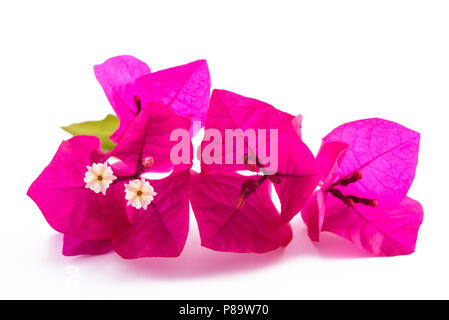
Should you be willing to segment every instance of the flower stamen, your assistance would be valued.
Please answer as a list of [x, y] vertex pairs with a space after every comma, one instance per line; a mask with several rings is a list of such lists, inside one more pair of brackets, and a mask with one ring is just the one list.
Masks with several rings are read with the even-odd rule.
[[360, 171], [356, 171], [347, 178], [342, 178], [338, 180], [329, 187], [326, 191], [330, 193], [335, 197], [343, 201], [347, 206], [353, 207], [355, 203], [361, 204], [372, 207], [377, 207], [377, 200], [375, 199], [362, 198], [352, 195], [344, 195], [339, 189], [333, 188], [336, 186], [346, 186], [350, 184], [354, 183], [360, 180], [363, 176]]
[[348, 206], [353, 207], [354, 205], [354, 201], [350, 198], [346, 196], [339, 190], [334, 188], [331, 188], [327, 190], [329, 192], [335, 197], [341, 200]]
[[360, 180], [363, 176], [362, 172], [358, 171], [357, 171], [354, 173], [346, 178], [342, 178], [340, 179], [331, 186], [332, 187], [339, 185], [342, 186], [346, 186], [350, 184], [354, 183]]
[[351, 207], [353, 207], [355, 203], [357, 203], [372, 207], [376, 207], [377, 205], [377, 200], [375, 199], [362, 198], [352, 195], [345, 195], [339, 190], [335, 188], [331, 188], [327, 190], [327, 191], [333, 195], [335, 197], [341, 200], [347, 205]]

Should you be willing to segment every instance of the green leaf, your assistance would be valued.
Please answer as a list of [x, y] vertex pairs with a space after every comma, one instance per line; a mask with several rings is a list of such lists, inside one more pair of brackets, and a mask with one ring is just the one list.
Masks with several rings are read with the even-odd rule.
[[61, 128], [74, 136], [81, 135], [85, 135], [96, 136], [100, 139], [103, 151], [108, 151], [112, 150], [116, 145], [110, 140], [109, 136], [118, 128], [119, 122], [118, 118], [114, 115], [108, 114], [103, 120], [95, 121], [88, 121], [80, 123], [72, 124], [68, 126], [61, 127]]

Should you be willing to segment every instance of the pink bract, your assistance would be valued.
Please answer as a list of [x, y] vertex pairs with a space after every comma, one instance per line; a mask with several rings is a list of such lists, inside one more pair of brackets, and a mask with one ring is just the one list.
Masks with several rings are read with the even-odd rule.
[[[77, 136], [63, 142], [52, 161], [31, 186], [27, 194], [35, 201], [51, 226], [65, 235], [63, 255], [102, 254], [113, 245], [119, 254], [127, 258], [135, 258], [147, 256], [172, 256], [179, 255], [184, 245], [188, 229], [188, 202], [190, 169], [191, 163], [174, 165], [170, 160], [170, 148], [176, 142], [170, 141], [170, 133], [176, 129], [189, 129], [191, 122], [160, 103], [148, 103], [129, 123], [115, 149], [106, 155], [100, 151], [100, 142], [97, 137]], [[172, 171], [171, 175], [163, 180], [150, 180], [157, 194], [154, 201], [148, 210], [136, 210], [126, 205], [124, 184], [131, 180], [138, 179], [141, 174], [152, 171]], [[85, 187], [84, 177], [86, 166], [96, 162], [106, 161], [111, 155], [121, 160], [112, 165], [113, 172], [118, 178], [109, 187], [105, 195], [96, 193]], [[152, 157], [153, 166], [145, 168], [143, 160], [148, 157]], [[140, 243], [138, 239], [145, 239], [145, 243]], [[192, 148], [189, 140], [190, 151], [192, 157]], [[161, 240], [162, 235], [168, 236]]]
[[120, 128], [110, 137], [114, 142], [118, 142], [129, 124], [138, 112], [140, 103], [144, 105], [150, 102], [162, 103], [177, 113], [190, 119], [190, 130], [193, 136], [193, 121], [199, 121], [198, 130], [204, 123], [210, 96], [210, 76], [206, 60], [200, 60], [184, 65], [150, 73], [150, 68], [143, 62], [131, 56], [119, 56], [108, 59], [103, 63], [94, 67], [95, 75], [103, 88], [120, 121]]
[[123, 182], [119, 182], [110, 186], [107, 191], [106, 196], [96, 193], [85, 187], [84, 177], [87, 165], [91, 165], [91, 155], [100, 150], [100, 142], [97, 137], [85, 136], [76, 136], [67, 141], [62, 142], [52, 161], [43, 171], [30, 187], [27, 193], [39, 207], [47, 221], [54, 229], [66, 235], [86, 240], [97, 240], [110, 239], [124, 232], [130, 227], [125, 208], [125, 200], [123, 196]]
[[132, 222], [132, 226], [127, 232], [113, 240], [114, 250], [124, 258], [129, 259], [144, 257], [174, 257], [179, 256], [183, 249], [186, 241], [189, 227], [189, 195], [190, 173], [188, 169], [173, 173], [169, 176], [160, 180], [150, 180], [150, 183], [158, 194], [147, 210], [142, 209], [138, 210], [133, 207], [128, 207], [128, 214]]
[[[270, 144], [269, 135], [270, 129], [276, 129], [278, 133], [278, 166], [277, 173], [281, 178], [281, 183], [274, 185], [281, 202], [281, 222], [285, 223], [291, 220], [303, 207], [314, 190], [318, 182], [318, 170], [314, 156], [300, 138], [300, 126], [301, 119], [281, 111], [266, 103], [255, 99], [249, 98], [224, 90], [214, 90], [212, 96], [205, 129], [218, 129], [224, 138], [226, 129], [240, 129], [244, 131], [248, 129], [254, 129], [257, 135], [259, 129], [266, 129], [266, 150], [270, 150]], [[237, 154], [237, 147], [234, 143], [234, 149], [227, 149], [223, 146], [222, 164], [207, 164], [202, 161], [202, 172], [209, 174], [216, 174], [246, 170], [245, 164], [225, 164], [225, 156], [230, 153]], [[259, 154], [259, 148], [252, 150], [248, 149], [250, 138], [244, 148], [243, 153]], [[202, 150], [208, 143], [203, 141]], [[263, 161], [266, 159], [258, 159]]]
[[150, 69], [147, 64], [134, 57], [126, 55], [110, 58], [101, 64], [94, 66], [95, 75], [103, 89], [120, 122], [120, 126], [117, 130], [111, 137], [113, 141], [117, 142], [125, 130], [127, 125], [134, 117], [137, 112], [137, 108], [133, 97], [137, 94], [135, 84], [135, 80], [139, 77], [150, 73]]
[[[345, 123], [324, 137], [316, 159], [302, 140], [302, 115], [295, 117], [261, 101], [223, 90], [214, 90], [210, 98], [210, 78], [207, 61], [201, 60], [152, 73], [148, 65], [133, 56], [116, 56], [94, 67], [95, 75], [120, 121], [119, 127], [111, 137], [117, 146], [108, 153], [102, 152], [99, 138], [90, 136], [77, 136], [62, 142], [50, 163], [32, 184], [27, 193], [39, 207], [50, 226], [64, 235], [63, 254], [67, 256], [104, 254], [114, 249], [124, 259], [147, 257], [175, 257], [180, 255], [185, 245], [189, 228], [189, 199], [197, 221], [202, 245], [213, 250], [243, 253], [263, 253], [288, 245], [292, 238], [290, 220], [300, 211], [312, 241], [319, 241], [321, 232], [328, 231], [347, 239], [360, 248], [376, 256], [391, 256], [409, 254], [415, 251], [418, 232], [423, 219], [423, 209], [420, 203], [406, 196], [414, 179], [418, 159], [420, 134], [395, 122], [374, 118]], [[166, 178], [149, 181], [157, 194], [146, 210], [128, 206], [125, 197], [125, 184], [150, 172], [170, 172]], [[112, 160], [117, 161], [110, 165], [116, 177], [104, 194], [87, 189], [84, 180], [87, 166]], [[200, 147], [201, 173], [191, 172], [193, 152], [190, 139], [204, 125], [205, 135]], [[176, 163], [171, 154], [183, 134], [187, 135], [188, 144], [190, 155], [190, 163]], [[271, 198], [272, 187], [280, 198], [281, 208], [279, 213]], [[230, 131], [244, 141], [240, 146], [226, 139]], [[273, 143], [270, 139], [272, 132], [277, 140], [277, 155], [270, 154]], [[274, 160], [276, 169], [270, 170]]]
[[137, 116], [131, 120], [125, 133], [119, 143], [109, 154], [122, 160], [124, 165], [128, 167], [129, 172], [134, 172], [141, 166], [142, 158], [151, 157], [155, 160], [151, 170], [153, 172], [169, 172], [174, 166], [170, 158], [170, 154], [171, 148], [179, 141], [171, 141], [170, 136], [175, 129], [182, 129], [189, 130], [190, 126], [190, 120], [182, 116], [178, 115], [173, 111], [160, 103], [148, 103], [142, 107], [142, 111]]
[[408, 197], [405, 197], [401, 204], [394, 208], [388, 210], [357, 205], [353, 207], [349, 207], [345, 205], [340, 201], [330, 196], [326, 202], [326, 215], [322, 227], [322, 231], [328, 231], [341, 236], [349, 240], [362, 249], [376, 256], [389, 256], [404, 255], [413, 253], [415, 248], [418, 231], [423, 219], [423, 208], [419, 202]]
[[192, 205], [198, 224], [202, 245], [213, 250], [244, 253], [250, 252], [257, 253], [262, 253], [286, 246], [292, 238], [292, 232], [289, 224], [281, 224], [279, 214], [271, 200], [271, 186], [267, 180], [252, 194], [248, 198], [245, 206], [239, 210], [234, 209], [234, 201], [239, 196], [242, 185], [248, 178], [237, 174], [219, 175], [211, 175], [194, 173], [192, 177], [191, 195], [190, 197]]
[[318, 242], [320, 231], [327, 231], [335, 233], [351, 241], [361, 248], [375, 255], [391, 255], [408, 254], [414, 251], [417, 233], [422, 220], [423, 212], [420, 203], [405, 196], [414, 178], [418, 158], [419, 142], [419, 134], [396, 123], [380, 119], [367, 119], [348, 123], [338, 127], [323, 139], [323, 144], [316, 159], [320, 166], [322, 185], [321, 189], [316, 191], [302, 213], [303, 218], [308, 228], [309, 237]]
[[[189, 139], [190, 155], [190, 163], [174, 165], [170, 159], [170, 152], [172, 147], [178, 141], [170, 141], [170, 133], [176, 129], [188, 130], [190, 126], [190, 121], [160, 103], [148, 103], [142, 107], [141, 112], [130, 122], [124, 135], [110, 155], [119, 158], [126, 172], [164, 172], [173, 171], [168, 177], [158, 180], [148, 180], [157, 194], [147, 210], [139, 210], [129, 206], [125, 209], [132, 225], [127, 231], [112, 240], [113, 246], [117, 253], [124, 258], [129, 259], [144, 257], [171, 257], [178, 256], [184, 247], [188, 231], [189, 195], [190, 172], [191, 162], [193, 156], [191, 143]], [[149, 169], [142, 167], [142, 159], [153, 157], [154, 163]]]
[[[222, 163], [206, 163], [203, 159], [201, 164], [202, 172], [200, 176], [194, 179], [192, 190], [197, 190], [198, 195], [193, 191], [191, 198], [192, 207], [199, 223], [203, 245], [222, 251], [253, 252], [260, 252], [272, 250], [286, 242], [278, 239], [277, 232], [286, 233], [284, 224], [300, 211], [314, 190], [318, 182], [318, 170], [315, 159], [307, 147], [300, 139], [300, 119], [278, 110], [266, 103], [222, 90], [213, 90], [205, 128], [206, 132], [213, 129], [219, 132], [223, 138], [222, 154], [217, 154]], [[223, 196], [229, 198], [228, 202], [234, 204], [243, 186], [236, 186], [245, 182], [248, 178], [238, 180], [234, 177], [237, 171], [246, 169], [246, 165], [236, 163], [236, 157], [233, 164], [226, 164], [226, 155], [236, 155], [240, 150], [244, 154], [258, 154], [257, 143], [254, 151], [250, 147], [251, 136], [241, 150], [234, 144], [232, 149], [224, 145], [225, 129], [254, 129], [257, 135], [259, 129], [265, 129], [267, 136], [266, 150], [270, 150], [269, 133], [270, 129], [278, 130], [279, 151], [278, 156], [278, 170], [272, 178], [278, 180], [275, 187], [281, 202], [281, 213], [278, 219], [272, 218], [269, 222], [274, 231], [267, 233], [264, 238], [260, 233], [251, 234], [252, 228], [245, 233], [243, 228], [237, 225], [244, 218], [233, 218], [229, 223], [228, 230], [236, 229], [241, 230], [243, 234], [236, 237], [235, 231], [230, 231], [229, 237], [235, 237], [232, 243], [226, 242], [226, 236], [214, 238], [214, 244], [210, 244], [212, 238], [211, 229], [201, 222], [211, 218], [222, 204], [223, 200], [218, 201], [203, 191], [199, 192], [198, 184], [202, 184], [205, 178], [210, 185], [215, 178], [217, 184], [224, 188], [233, 185], [238, 192], [224, 192]], [[269, 194], [265, 194], [270, 205], [253, 207], [249, 204], [236, 211], [241, 211], [236, 217], [251, 215], [252, 221], [256, 221], [257, 214], [262, 221], [265, 214], [278, 214], [271, 201]], [[223, 207], [222, 217], [233, 216], [232, 206]], [[209, 142], [203, 141], [201, 148], [203, 156]], [[262, 181], [261, 190], [271, 185], [270, 181]], [[248, 196], [248, 202], [252, 197], [257, 198], [257, 192]], [[226, 179], [233, 179], [236, 183], [225, 183]], [[243, 241], [249, 237], [253, 237], [251, 241]], [[267, 237], [273, 237], [269, 242]], [[205, 202], [210, 204], [204, 207]], [[213, 201], [217, 201], [214, 207]], [[219, 245], [218, 241], [224, 242]]]
[[323, 139], [323, 144], [334, 142], [342, 142], [348, 145], [348, 149], [338, 167], [338, 178], [348, 176], [357, 171], [362, 172], [363, 178], [360, 182], [349, 185], [350, 191], [362, 196], [366, 195], [376, 199], [380, 207], [394, 207], [402, 202], [408, 191], [414, 179], [418, 158], [420, 134], [394, 122], [380, 119], [366, 119], [345, 124], [335, 129]]
[[198, 125], [194, 128], [190, 128], [192, 137], [204, 125], [209, 104], [210, 94], [210, 77], [208, 67], [206, 60], [198, 60], [187, 64], [171, 68], [148, 74], [137, 79], [136, 82], [137, 93], [140, 97], [143, 104], [150, 102], [161, 102], [175, 112], [188, 118], [192, 121], [197, 121]]

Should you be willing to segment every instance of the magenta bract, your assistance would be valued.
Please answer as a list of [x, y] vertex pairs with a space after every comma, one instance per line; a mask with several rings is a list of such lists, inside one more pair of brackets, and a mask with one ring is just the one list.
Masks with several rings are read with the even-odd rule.
[[125, 133], [118, 144], [109, 154], [122, 160], [124, 165], [128, 166], [129, 172], [135, 172], [138, 167], [142, 165], [142, 159], [149, 157], [153, 157], [154, 163], [151, 167], [151, 172], [169, 172], [174, 166], [170, 158], [170, 150], [178, 141], [171, 141], [170, 136], [175, 129], [182, 129], [189, 130], [190, 126], [190, 120], [182, 116], [178, 115], [173, 111], [160, 103], [148, 103], [142, 107], [142, 111], [137, 116], [131, 120]]
[[132, 119], [136, 116], [141, 105], [145, 105], [151, 102], [161, 103], [180, 115], [187, 117], [190, 121], [190, 131], [193, 136], [193, 121], [198, 121], [199, 125], [194, 129], [199, 130], [204, 124], [210, 97], [210, 77], [207, 62], [203, 59], [188, 64], [150, 73], [150, 68], [143, 62], [131, 56], [119, 56], [108, 59], [103, 63], [94, 67], [95, 75], [103, 88], [120, 121], [120, 128], [110, 137], [114, 142], [118, 142]]
[[[247, 136], [245, 145], [237, 146], [237, 142], [230, 147], [223, 140], [219, 151], [213, 157], [222, 163], [204, 161], [204, 157], [208, 150], [208, 141], [203, 141], [201, 148], [202, 161], [201, 166], [202, 170], [201, 174], [193, 177], [191, 200], [193, 209], [198, 222], [203, 245], [216, 250], [243, 252], [265, 252], [287, 244], [291, 237], [289, 226], [284, 225], [300, 211], [314, 190], [318, 182], [318, 170], [315, 159], [307, 147], [300, 139], [300, 123], [298, 119], [263, 102], [222, 90], [213, 90], [205, 127], [206, 132], [214, 130], [224, 138], [228, 129], [254, 130], [258, 134], [260, 129], [268, 132], [274, 128], [278, 134], [278, 153], [276, 157], [278, 164], [277, 172], [269, 176], [254, 175], [253, 190], [249, 191], [250, 195], [243, 195], [242, 203], [238, 205], [239, 209], [235, 209], [235, 203], [249, 183], [248, 178], [238, 175], [236, 171], [248, 169], [242, 159], [235, 158], [233, 163], [225, 163], [228, 155], [234, 156], [252, 154], [260, 156], [260, 146], [257, 142], [255, 148], [252, 143], [255, 137]], [[270, 199], [271, 181], [276, 181], [275, 187], [281, 202], [281, 213], [280, 217]], [[215, 184], [222, 192], [208, 192], [207, 189]], [[226, 224], [217, 235], [213, 227], [221, 224]], [[266, 139], [265, 149], [270, 151], [270, 140]], [[236, 230], [240, 230], [241, 234], [237, 235]], [[258, 198], [266, 198], [262, 202]], [[255, 224], [250, 229], [249, 224]], [[262, 163], [265, 159], [259, 159]]]
[[69, 236], [86, 240], [99, 240], [110, 239], [126, 231], [130, 226], [126, 213], [125, 202], [123, 195], [123, 182], [119, 182], [110, 186], [105, 196], [93, 192], [86, 188], [83, 180], [87, 165], [91, 165], [91, 155], [100, 150], [100, 142], [97, 137], [85, 136], [76, 136], [67, 141], [62, 142], [52, 161], [43, 171], [30, 187], [27, 193], [39, 207], [47, 221], [54, 229]]
[[[188, 232], [189, 184], [191, 163], [174, 165], [170, 160], [170, 149], [176, 143], [170, 140], [170, 133], [176, 129], [189, 130], [191, 121], [159, 103], [147, 103], [142, 109], [129, 123], [115, 149], [105, 155], [100, 150], [100, 143], [97, 137], [77, 136], [63, 142], [51, 163], [47, 167], [29, 189], [28, 194], [38, 205], [47, 220], [52, 227], [65, 235], [63, 255], [92, 254], [102, 254], [113, 246], [120, 255], [126, 258], [134, 258], [148, 256], [178, 256], [182, 250]], [[162, 172], [173, 171], [168, 177], [160, 180], [150, 180], [157, 195], [147, 210], [138, 210], [126, 205], [124, 183], [139, 178], [141, 174], [153, 171]], [[109, 187], [105, 195], [87, 189], [83, 180], [87, 166], [98, 161], [106, 161], [112, 155], [120, 160], [111, 166], [117, 178]], [[151, 159], [147, 168], [145, 164], [145, 159]], [[189, 141], [191, 156], [193, 150]]]
[[[279, 214], [271, 200], [271, 184], [266, 180], [247, 198], [245, 206], [239, 210], [234, 209], [235, 200], [240, 196], [241, 186], [248, 178], [231, 172], [225, 175], [219, 174], [215, 175], [194, 173], [192, 177], [191, 195], [190, 197], [192, 205], [198, 224], [202, 245], [213, 250], [244, 253], [249, 252], [262, 253], [286, 246], [292, 238], [292, 232], [289, 224], [281, 224]], [[256, 176], [252, 178], [253, 182], [257, 180]]]
[[[302, 115], [295, 117], [261, 101], [223, 90], [214, 90], [210, 98], [210, 78], [207, 61], [201, 60], [152, 73], [147, 64], [131, 56], [116, 56], [94, 67], [95, 75], [120, 121], [119, 127], [110, 138], [117, 144], [111, 152], [101, 152], [99, 138], [90, 136], [77, 136], [62, 142], [51, 162], [31, 185], [27, 193], [39, 207], [50, 226], [64, 235], [63, 254], [69, 256], [84, 254], [99, 255], [114, 249], [124, 259], [147, 257], [177, 257], [184, 249], [189, 229], [189, 199], [197, 221], [202, 245], [217, 251], [248, 253], [263, 253], [288, 245], [292, 238], [291, 220], [300, 210], [311, 240], [318, 241], [322, 231], [332, 232], [352, 242], [360, 248], [376, 256], [390, 256], [408, 254], [414, 252], [418, 231], [423, 219], [423, 208], [419, 202], [408, 197], [407, 193], [414, 179], [418, 158], [420, 134], [394, 122], [380, 119], [366, 119], [343, 124], [324, 137], [316, 159], [301, 138]], [[190, 139], [203, 125], [206, 131], [198, 155], [201, 162], [201, 173], [191, 172], [193, 152]], [[151, 172], [166, 172], [168, 177], [146, 180], [141, 176]], [[272, 188], [279, 197], [281, 208], [279, 213], [272, 201]]]
[[416, 201], [405, 197], [414, 177], [417, 163], [419, 146], [419, 134], [396, 123], [380, 119], [366, 119], [345, 124], [335, 129], [323, 139], [323, 144], [316, 159], [320, 166], [322, 185], [321, 189], [315, 192], [302, 214], [304, 220], [307, 225], [310, 238], [317, 241], [321, 231], [333, 232], [353, 242], [361, 248], [375, 255], [391, 255], [408, 254], [414, 251], [417, 233], [422, 220], [423, 213], [421, 205]]
[[208, 67], [206, 60], [198, 60], [187, 64], [167, 69], [148, 74], [137, 79], [136, 82], [137, 93], [141, 99], [143, 104], [150, 102], [160, 102], [178, 114], [186, 117], [193, 121], [197, 121], [198, 123], [195, 128], [190, 127], [192, 136], [204, 125], [209, 104], [210, 94], [210, 77]]
[[145, 63], [134, 57], [127, 55], [110, 58], [101, 64], [94, 66], [95, 75], [103, 89], [120, 122], [120, 126], [117, 130], [110, 138], [116, 143], [125, 130], [127, 125], [134, 117], [137, 112], [137, 107], [135, 103], [135, 97], [137, 93], [135, 81], [139, 77], [150, 73], [150, 69]]
[[128, 214], [132, 222], [132, 226], [127, 232], [113, 240], [113, 245], [116, 252], [126, 259], [132, 259], [142, 257], [176, 257], [182, 252], [187, 237], [189, 226], [189, 196], [190, 172], [188, 168], [175, 173], [161, 180], [150, 180], [151, 184], [158, 193], [148, 209], [144, 211], [143, 209], [138, 210], [132, 207], [128, 207]]
[[[268, 104], [255, 99], [249, 98], [224, 90], [214, 90], [211, 99], [205, 130], [213, 129], [218, 130], [224, 138], [226, 129], [240, 129], [244, 131], [251, 128], [258, 134], [260, 129], [266, 131], [266, 140], [265, 151], [269, 154], [270, 146], [269, 132], [273, 129], [278, 131], [277, 175], [281, 178], [280, 183], [274, 184], [281, 202], [281, 220], [284, 224], [300, 211], [314, 190], [318, 182], [318, 170], [315, 159], [306, 145], [300, 140], [300, 123], [298, 119], [287, 113], [281, 111]], [[235, 164], [226, 164], [225, 158], [229, 154], [239, 155], [237, 144], [234, 144], [233, 148], [223, 146], [222, 164], [207, 164], [202, 161], [202, 171], [207, 174], [229, 172], [240, 170], [246, 170], [245, 164], [236, 162], [241, 159], [235, 158]], [[253, 138], [249, 137], [242, 153], [251, 153], [257, 156], [260, 161], [264, 161], [264, 152], [260, 152], [260, 147], [256, 142], [256, 147], [253, 151], [247, 148]], [[202, 142], [202, 154], [204, 151], [204, 147], [208, 142]], [[258, 135], [257, 140], [262, 137]]]

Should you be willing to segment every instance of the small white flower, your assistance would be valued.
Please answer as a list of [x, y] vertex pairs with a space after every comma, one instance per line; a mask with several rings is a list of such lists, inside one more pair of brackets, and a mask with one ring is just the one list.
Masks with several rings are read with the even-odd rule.
[[144, 208], [142, 209], [146, 210], [148, 206], [153, 200], [153, 198], [158, 194], [154, 190], [150, 183], [143, 178], [130, 181], [129, 184], [125, 184], [125, 194], [126, 192], [125, 199], [128, 200], [127, 206], [131, 205], [138, 209]]
[[112, 182], [118, 178], [113, 175], [113, 171], [106, 161], [105, 163], [93, 163], [92, 166], [87, 166], [87, 171], [85, 174], [84, 182], [86, 183], [86, 188], [90, 188], [92, 190], [96, 193], [102, 192], [105, 196], [107, 189]]

